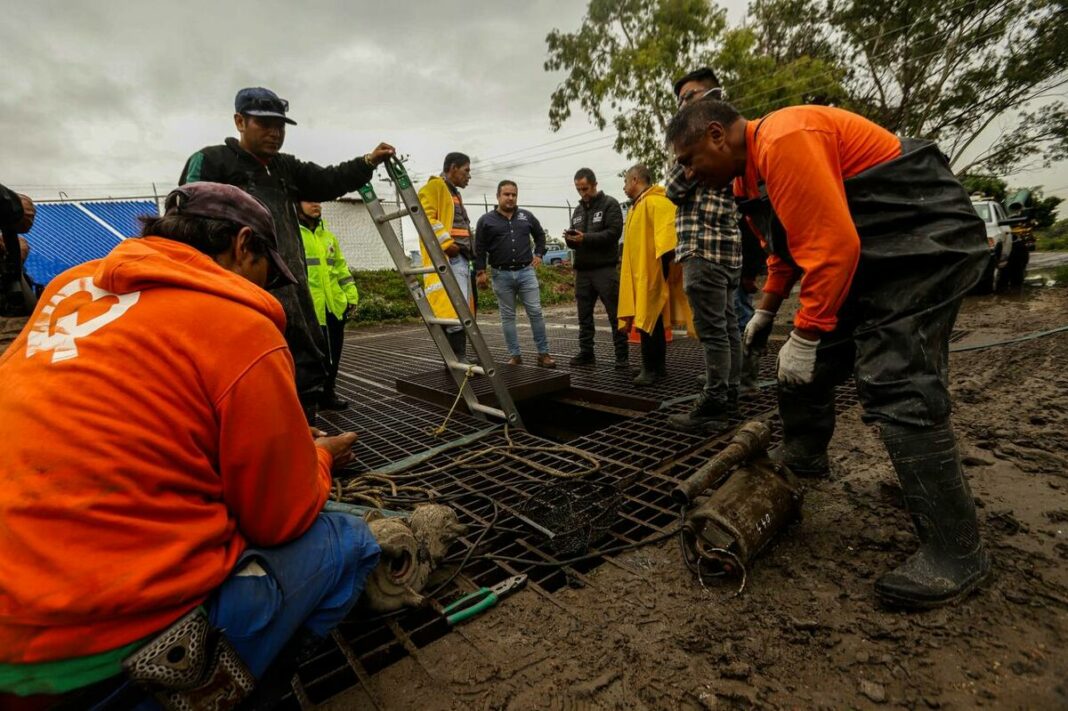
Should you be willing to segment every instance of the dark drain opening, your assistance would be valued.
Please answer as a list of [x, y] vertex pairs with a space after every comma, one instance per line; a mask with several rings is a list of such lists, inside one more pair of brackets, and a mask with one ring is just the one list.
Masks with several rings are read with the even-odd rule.
[[517, 404], [526, 430], [533, 435], [561, 443], [566, 443], [625, 421], [641, 413], [626, 409], [592, 403], [565, 395], [561, 397], [531, 399]]

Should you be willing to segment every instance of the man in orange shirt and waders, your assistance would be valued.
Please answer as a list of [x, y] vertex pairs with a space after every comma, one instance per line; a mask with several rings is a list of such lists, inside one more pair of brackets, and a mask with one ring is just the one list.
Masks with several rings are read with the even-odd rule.
[[331, 437], [309, 430], [299, 401], [281, 303], [265, 289], [296, 281], [277, 249], [274, 221], [267, 207], [238, 187], [198, 181], [170, 193], [163, 217], [144, 218], [143, 237], [124, 240], [106, 257], [70, 269], [49, 283], [27, 325], [0, 360], [0, 404], [7, 436], [0, 450], [0, 708], [129, 708], [155, 696], [168, 708], [231, 708], [253, 687], [287, 684], [300, 657], [312, 651], [352, 608], [379, 556], [379, 547], [362, 519], [343, 513], [321, 513], [331, 487], [331, 469], [350, 461], [353, 432]]
[[724, 101], [702, 100], [681, 111], [670, 123], [666, 137], [686, 172], [709, 187], [734, 184], [740, 210], [761, 235], [768, 253], [768, 276], [761, 305], [746, 329], [745, 347], [760, 347], [768, 338], [777, 309], [799, 279], [801, 304], [790, 335], [778, 355], [779, 405], [785, 439], [776, 456], [800, 475], [828, 473], [827, 447], [835, 425], [833, 388], [853, 373], [866, 422], [878, 422], [920, 541], [919, 551], [875, 583], [876, 595], [888, 605], [917, 608], [933, 607], [965, 597], [987, 577], [991, 565], [979, 535], [973, 498], [964, 476], [950, 421], [950, 400], [947, 387], [948, 339], [963, 296], [979, 279], [987, 251], [984, 227], [937, 146], [929, 141], [900, 138], [857, 115], [830, 107], [807, 106], [782, 109], [750, 122]]

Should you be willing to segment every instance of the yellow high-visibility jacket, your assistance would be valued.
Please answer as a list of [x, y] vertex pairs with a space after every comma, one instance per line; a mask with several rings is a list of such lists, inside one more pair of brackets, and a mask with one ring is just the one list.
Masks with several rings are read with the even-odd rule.
[[[455, 210], [452, 195], [443, 177], [434, 175], [419, 191], [420, 202], [442, 249], [446, 249], [455, 243], [451, 235]], [[424, 288], [429, 303], [438, 318], [458, 318], [456, 313], [448, 297], [437, 273], [424, 275]], [[430, 259], [421, 242], [420, 249], [423, 265], [430, 265]]]
[[635, 328], [651, 334], [658, 318], [663, 315], [665, 328], [685, 324], [689, 327], [692, 316], [682, 287], [681, 272], [676, 264], [672, 264], [668, 279], [664, 276], [661, 257], [673, 251], [677, 245], [675, 226], [676, 206], [665, 196], [665, 189], [658, 185], [650, 188], [640, 195], [628, 212], [624, 228], [624, 238], [617, 317], [623, 327], [625, 318], [631, 317]]
[[349, 304], [355, 306], [359, 300], [358, 292], [336, 236], [326, 228], [324, 220], [320, 220], [314, 231], [302, 224], [300, 228], [304, 247], [308, 272], [308, 287], [312, 297], [317, 319], [320, 325], [326, 325], [326, 312], [328, 311], [340, 320]]

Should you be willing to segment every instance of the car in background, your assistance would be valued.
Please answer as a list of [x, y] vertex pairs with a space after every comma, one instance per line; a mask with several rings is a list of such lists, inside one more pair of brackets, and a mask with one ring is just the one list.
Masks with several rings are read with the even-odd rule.
[[973, 292], [979, 294], [988, 294], [994, 291], [999, 281], [999, 271], [1004, 270], [1008, 265], [1013, 246], [1013, 237], [1011, 226], [1015, 221], [1009, 220], [1001, 204], [992, 198], [975, 194], [972, 198], [972, 207], [985, 224], [990, 256], [981, 278]]
[[543, 264], [550, 265], [558, 265], [572, 260], [572, 251], [563, 241], [552, 239], [546, 239], [546, 252], [543, 258]]

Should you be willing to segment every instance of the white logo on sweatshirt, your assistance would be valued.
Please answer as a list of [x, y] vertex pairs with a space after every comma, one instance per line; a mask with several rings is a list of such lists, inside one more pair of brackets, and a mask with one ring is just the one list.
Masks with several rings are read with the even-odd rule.
[[[83, 277], [72, 281], [57, 291], [40, 313], [27, 337], [27, 359], [42, 351], [53, 351], [51, 363], [77, 358], [78, 354], [76, 340], [90, 335], [102, 327], [118, 319], [139, 300], [140, 291], [123, 294], [115, 294], [95, 286], [91, 277]], [[103, 299], [112, 298], [116, 300], [104, 312], [79, 323], [79, 309], [57, 318], [52, 329], [52, 316], [63, 301], [84, 292], [92, 296], [91, 301], [80, 305], [85, 306]]]

